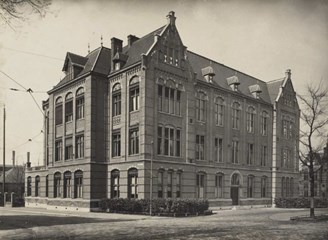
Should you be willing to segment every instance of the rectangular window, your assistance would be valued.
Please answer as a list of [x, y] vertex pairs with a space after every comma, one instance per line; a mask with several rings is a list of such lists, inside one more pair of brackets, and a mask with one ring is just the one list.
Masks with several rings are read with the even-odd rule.
[[80, 171], [79, 171], [75, 173], [74, 184], [74, 197], [77, 198], [82, 198], [83, 196], [83, 173]]
[[215, 197], [218, 198], [223, 198], [223, 175], [216, 175], [215, 178]]
[[56, 141], [55, 144], [55, 161], [57, 162], [62, 160], [62, 141], [60, 140], [58, 141]]
[[282, 133], [284, 138], [287, 139], [287, 135], [288, 137], [287, 132], [287, 121], [286, 120], [282, 120]]
[[165, 96], [164, 94], [164, 112], [169, 113], [169, 101], [170, 93], [170, 89], [169, 87], [165, 87], [164, 92]]
[[75, 157], [78, 158], [83, 158], [84, 156], [84, 136], [82, 135], [78, 136], [76, 136], [75, 153]]
[[58, 125], [62, 124], [63, 122], [63, 105], [61, 104], [59, 105], [57, 105], [55, 109], [55, 124]]
[[249, 165], [253, 165], [254, 148], [254, 144], [248, 144], [247, 153], [247, 164]]
[[268, 152], [267, 148], [268, 150], [267, 146], [262, 145], [261, 148], [261, 155], [260, 162], [261, 160], [260, 165], [262, 166], [266, 166], [267, 164], [267, 160]]
[[173, 173], [169, 171], [167, 174], [168, 174], [167, 177], [168, 177], [167, 180], [167, 198], [172, 198], [172, 187], [173, 189], [172, 182], [172, 177]]
[[73, 159], [73, 144], [71, 136], [70, 138], [66, 138], [65, 141], [65, 160]]
[[181, 196], [181, 188], [182, 178], [182, 174], [181, 172], [177, 172], [176, 179], [176, 198], [180, 198]]
[[177, 93], [176, 98], [175, 113], [176, 115], [180, 115], [181, 111], [181, 91], [177, 90], [176, 93]]
[[64, 198], [71, 198], [71, 174], [67, 174], [67, 176], [64, 176]]
[[176, 156], [179, 157], [181, 156], [181, 140], [180, 138], [181, 132], [178, 128], [176, 131]]
[[120, 142], [121, 138], [120, 132], [115, 132], [114, 134], [113, 132], [112, 140], [112, 144], [113, 142], [112, 147], [113, 145], [112, 150], [112, 156], [115, 157], [120, 156], [121, 150], [121, 146]]
[[174, 109], [175, 101], [174, 102], [175, 96], [175, 89], [171, 88], [170, 89], [170, 95], [169, 108], [169, 112], [170, 114], [174, 114], [175, 113]]
[[202, 174], [197, 174], [196, 177], [196, 191], [197, 189], [196, 194], [197, 198], [204, 198], [205, 196], [205, 175], [201, 173]]
[[116, 116], [121, 115], [121, 93], [117, 93], [114, 95], [113, 96], [112, 100], [113, 98], [112, 105], [113, 103], [112, 112], [112, 116]]
[[223, 162], [223, 139], [221, 138], [215, 138], [215, 141], [214, 156], [215, 154], [214, 158], [216, 162]]
[[172, 128], [170, 128], [169, 133], [170, 133], [169, 136], [169, 150], [170, 156], [174, 156], [174, 129]]
[[135, 87], [130, 89], [130, 103], [129, 101], [130, 108], [130, 112], [135, 111], [139, 109], [139, 87]]
[[129, 135], [129, 153], [130, 155], [134, 154], [138, 154], [139, 152], [139, 132], [138, 128], [134, 128], [136, 129], [131, 129]]
[[232, 109], [232, 127], [233, 129], [237, 129], [238, 131], [239, 127], [239, 110], [237, 109]]
[[231, 162], [235, 164], [238, 164], [239, 160], [238, 159], [239, 146], [239, 142], [234, 140], [233, 142], [232, 140], [232, 160]]
[[162, 111], [163, 109], [163, 87], [162, 85], [158, 85], [158, 111]]
[[168, 156], [169, 154], [169, 128], [165, 128], [164, 131], [164, 155]]
[[200, 121], [204, 122], [205, 120], [205, 109], [206, 103], [204, 99], [197, 99], [196, 102], [196, 115], [197, 115], [196, 117], [198, 121]]
[[77, 98], [76, 103], [76, 119], [80, 119], [84, 118], [84, 97], [79, 97], [81, 98]]
[[73, 120], [73, 102], [72, 100], [65, 103], [65, 122], [69, 122]]
[[205, 136], [201, 135], [196, 135], [196, 159], [199, 160], [205, 160], [205, 156], [204, 152], [205, 146]]
[[163, 175], [164, 175], [163, 171], [159, 171], [158, 174], [158, 185], [157, 183], [158, 187], [158, 198], [163, 198], [163, 188], [164, 190], [163, 185]]
[[254, 131], [254, 113], [252, 112], [248, 112], [247, 115], [247, 132], [249, 133], [253, 133]]
[[159, 155], [163, 154], [162, 147], [163, 137], [162, 133], [163, 135], [162, 130], [163, 128], [160, 126], [158, 126], [158, 136], [157, 140], [158, 138], [157, 143], [157, 154]]
[[221, 104], [216, 103], [215, 106], [215, 121], [217, 126], [223, 126], [223, 105]]
[[247, 187], [247, 198], [253, 198], [254, 196], [253, 197], [254, 193], [254, 177], [252, 176], [248, 176]]
[[261, 117], [261, 134], [265, 136], [266, 134], [267, 136], [267, 127], [268, 125], [267, 120], [268, 122], [267, 118], [268, 120], [266, 113], [263, 113], [266, 115], [262, 116]]
[[261, 180], [261, 197], [263, 198], [267, 197], [267, 192], [266, 194], [267, 190], [267, 179], [266, 177], [262, 177]]

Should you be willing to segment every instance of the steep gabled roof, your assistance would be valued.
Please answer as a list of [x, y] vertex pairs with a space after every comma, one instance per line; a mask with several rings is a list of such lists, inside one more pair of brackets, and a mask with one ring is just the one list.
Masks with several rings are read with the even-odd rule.
[[70, 52], [67, 52], [64, 65], [62, 70], [65, 71], [67, 67], [68, 62], [71, 62], [71, 64], [76, 66], [83, 67], [87, 61], [87, 58]]
[[272, 105], [273, 104], [274, 104], [276, 100], [278, 100], [277, 98], [280, 92], [280, 88], [284, 86], [285, 82], [285, 78], [280, 78], [282, 79], [278, 79], [267, 82], [268, 89]]
[[[10, 169], [5, 172], [5, 179], [6, 183], [20, 183], [24, 181], [24, 167], [22, 166], [14, 166], [14, 167]], [[0, 183], [3, 183], [3, 179], [1, 175]]]
[[125, 46], [122, 52], [126, 55], [128, 56], [127, 62], [124, 66], [124, 68], [129, 66], [141, 60], [141, 55], [142, 53], [146, 54], [153, 44], [154, 42], [154, 37], [156, 34], [160, 34], [162, 31], [166, 26], [166, 25], [142, 37], [136, 41], [129, 47], [130, 46]]
[[211, 66], [215, 74], [215, 76], [213, 80], [213, 84], [220, 86], [222, 88], [232, 91], [230, 87], [227, 82], [227, 78], [231, 77], [236, 75], [238, 77], [240, 84], [238, 87], [238, 92], [242, 94], [254, 98], [249, 89], [249, 85], [250, 86], [257, 84], [259, 85], [262, 91], [260, 95], [260, 100], [265, 102], [271, 104], [271, 101], [266, 83], [254, 77], [248, 75], [239, 71], [216, 62], [205, 57], [199, 55], [190, 51], [187, 51], [187, 56], [193, 70], [193, 71], [197, 73], [197, 80], [203, 80], [202, 69], [206, 67]]

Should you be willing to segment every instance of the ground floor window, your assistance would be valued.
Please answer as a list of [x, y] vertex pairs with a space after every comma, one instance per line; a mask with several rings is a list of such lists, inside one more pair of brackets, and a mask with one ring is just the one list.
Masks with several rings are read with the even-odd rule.
[[71, 184], [72, 176], [71, 172], [65, 172], [64, 175], [64, 198], [71, 198]]
[[248, 175], [247, 188], [247, 198], [253, 198], [254, 196], [254, 176], [250, 175], [249, 177]]
[[32, 184], [31, 186], [32, 182], [32, 178], [30, 177], [28, 177], [27, 180], [27, 196], [31, 196], [32, 188]]
[[61, 191], [60, 187], [61, 183], [61, 173], [58, 172], [54, 174], [54, 198], [61, 197]]
[[111, 175], [111, 198], [119, 198], [120, 196], [119, 185], [120, 171], [116, 169], [117, 170], [112, 170]]
[[49, 195], [49, 181], [48, 176], [47, 174], [45, 181], [45, 186], [46, 184], [45, 189], [45, 196], [48, 197]]
[[75, 172], [74, 177], [74, 197], [77, 198], [82, 198], [83, 196], [83, 172], [80, 170], [79, 170]]
[[264, 175], [261, 179], [261, 197], [263, 198], [267, 197], [267, 177], [265, 176]]
[[173, 177], [173, 172], [169, 171], [167, 174], [167, 198], [172, 198], [172, 187], [173, 189], [172, 185]]
[[133, 168], [128, 171], [128, 198], [132, 198], [130, 199], [136, 198], [134, 199], [138, 198], [138, 170], [134, 168]]
[[221, 174], [217, 174], [215, 177], [215, 197], [218, 198], [223, 198], [223, 175]]
[[182, 172], [177, 172], [176, 179], [176, 197], [179, 198], [181, 197], [181, 192], [182, 176]]
[[196, 194], [197, 198], [204, 198], [205, 196], [205, 173], [198, 173], [196, 176]]
[[40, 192], [39, 189], [40, 191], [40, 176], [36, 176], [35, 179], [35, 196], [38, 197]]
[[164, 173], [161, 169], [158, 173], [157, 183], [158, 189], [158, 198], [163, 198], [163, 179]]

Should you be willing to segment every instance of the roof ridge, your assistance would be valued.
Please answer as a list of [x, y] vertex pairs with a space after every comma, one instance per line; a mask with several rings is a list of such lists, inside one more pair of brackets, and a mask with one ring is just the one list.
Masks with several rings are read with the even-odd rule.
[[276, 82], [281, 81], [286, 79], [284, 78], [278, 78], [280, 79], [276, 79], [268, 81], [267, 84], [275, 83]]
[[231, 69], [237, 72], [252, 78], [261, 82], [265, 84], [268, 83], [264, 81], [259, 79], [258, 78], [245, 73], [240, 71], [236, 69], [223, 64], [218, 62], [215, 60], [213, 60], [207, 57], [205, 57], [197, 53], [193, 52], [189, 50], [186, 51], [191, 52], [189, 53], [193, 54], [206, 59], [212, 62]]
[[[153, 34], [166, 26], [167, 25], [165, 25], [161, 27], [156, 29], [156, 30], [153, 31], [141, 37], [132, 44], [134, 44], [140, 41], [141, 40], [142, 40], [146, 37], [151, 36], [149, 35]], [[125, 47], [129, 46], [127, 45], [123, 46]]]

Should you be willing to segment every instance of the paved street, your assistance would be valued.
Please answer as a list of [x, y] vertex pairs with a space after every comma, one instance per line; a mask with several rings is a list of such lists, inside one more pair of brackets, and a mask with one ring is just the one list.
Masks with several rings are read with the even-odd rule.
[[[259, 209], [237, 210], [222, 210], [211, 216], [190, 217], [184, 218], [152, 217], [140, 215], [129, 215], [98, 213], [59, 212], [40, 209], [16, 208], [0, 208], [0, 239], [13, 239], [17, 240], [22, 239], [244, 239], [328, 239], [328, 222], [324, 221], [312, 223], [304, 222], [295, 222], [289, 221], [290, 217], [304, 215], [308, 214], [308, 210], [280, 209], [264, 208]], [[317, 210], [316, 214], [328, 214], [328, 209]]]

